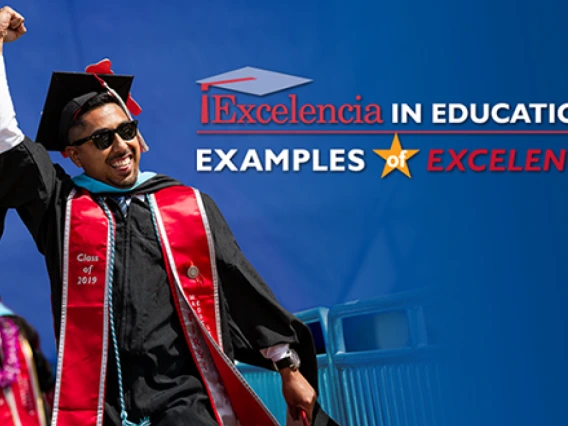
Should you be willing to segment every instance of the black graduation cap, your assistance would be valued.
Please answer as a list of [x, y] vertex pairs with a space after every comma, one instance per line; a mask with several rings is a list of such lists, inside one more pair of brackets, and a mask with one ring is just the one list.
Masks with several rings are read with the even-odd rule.
[[36, 140], [51, 151], [63, 151], [68, 144], [67, 136], [76, 115], [81, 107], [96, 94], [109, 91], [97, 77], [101, 78], [116, 94], [122, 98], [120, 102], [125, 110], [124, 102], [127, 100], [134, 76], [107, 74], [77, 73], [60, 72], [53, 72], [40, 122]]

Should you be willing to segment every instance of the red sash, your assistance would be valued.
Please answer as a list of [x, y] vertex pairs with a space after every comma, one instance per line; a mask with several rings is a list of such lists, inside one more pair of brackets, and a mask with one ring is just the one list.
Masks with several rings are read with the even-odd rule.
[[[213, 241], [199, 192], [187, 187], [176, 186], [164, 189], [150, 197], [153, 216], [158, 229], [172, 293], [189, 348], [202, 377], [219, 424], [236, 415], [241, 426], [260, 426], [277, 425], [276, 421], [222, 350], [218, 286]], [[58, 369], [52, 426], [102, 426], [108, 343], [108, 313], [107, 282], [109, 259], [111, 252], [108, 220], [103, 210], [93, 201], [87, 192], [77, 195], [72, 192], [67, 204], [64, 255], [62, 313], [59, 341]]]
[[35, 370], [32, 351], [26, 339], [20, 338], [20, 344], [18, 348], [18, 357], [20, 365], [20, 373], [16, 381], [9, 387], [4, 389], [0, 389], [0, 425], [5, 426], [46, 426], [46, 422], [43, 402]]
[[[214, 244], [207, 217], [199, 191], [188, 187], [176, 186], [162, 190], [151, 196], [152, 204], [157, 203], [158, 208], [153, 207], [153, 211], [157, 219], [164, 256], [167, 260], [168, 272], [173, 293], [177, 295], [176, 306], [186, 332], [186, 339], [206, 384], [208, 380], [205, 369], [212, 368], [219, 374], [223, 385], [241, 426], [266, 426], [279, 424], [264, 405], [222, 349], [218, 296], [218, 278], [215, 260]], [[213, 404], [215, 404], [215, 398], [208, 385], [208, 391]], [[199, 276], [192, 278], [197, 271]], [[210, 359], [213, 363], [207, 362], [206, 358]]]
[[108, 321], [107, 268], [110, 249], [110, 234], [108, 221], [102, 209], [85, 193], [75, 197], [74, 191], [69, 197], [66, 212], [63, 271], [62, 311], [59, 338], [57, 379], [54, 400], [52, 425], [67, 426], [102, 426], [103, 416], [104, 390], [108, 352]]

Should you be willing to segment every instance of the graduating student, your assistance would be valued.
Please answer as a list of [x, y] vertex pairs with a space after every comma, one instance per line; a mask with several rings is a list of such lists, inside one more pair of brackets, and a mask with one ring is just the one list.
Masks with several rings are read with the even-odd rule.
[[[219, 210], [210, 197], [165, 175], [139, 172], [140, 155], [148, 149], [126, 105], [133, 105], [129, 95], [132, 77], [88, 74], [53, 73], [35, 144], [19, 130], [6, 81], [3, 58], [0, 54], [0, 218], [8, 208], [16, 209], [45, 258], [51, 282], [52, 302], [58, 345], [58, 366], [52, 425], [62, 426], [121, 425], [269, 425], [277, 423], [234, 367], [233, 359], [280, 370], [283, 393], [293, 417], [298, 418], [301, 409], [315, 425], [334, 424], [317, 405], [317, 366], [312, 338], [307, 327], [283, 308], [244, 256]], [[13, 41], [26, 32], [21, 15], [7, 7], [0, 10], [0, 53], [4, 42]], [[47, 150], [64, 152], [85, 173], [73, 179], [50, 161]]]
[[49, 406], [48, 402], [54, 385], [54, 379], [47, 361], [41, 351], [37, 332], [27, 322], [24, 318], [16, 315], [0, 301], [0, 425], [5, 426], [46, 426], [48, 421]]

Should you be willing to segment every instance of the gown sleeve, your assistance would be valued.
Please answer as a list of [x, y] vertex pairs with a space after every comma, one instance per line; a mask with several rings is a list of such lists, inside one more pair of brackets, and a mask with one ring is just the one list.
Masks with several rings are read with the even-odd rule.
[[7, 82], [3, 56], [0, 55], [0, 237], [3, 230], [6, 211], [11, 208], [15, 208], [41, 249], [43, 245], [39, 238], [39, 232], [47, 210], [52, 201], [57, 185], [58, 175], [65, 175], [63, 170], [54, 166], [45, 148], [25, 137], [18, 126]]
[[316, 354], [313, 339], [308, 327], [280, 305], [274, 294], [247, 259], [239, 247], [228, 225], [216, 204], [208, 195], [202, 194], [203, 201], [213, 235], [215, 245], [217, 265], [228, 316], [232, 342], [237, 360], [262, 367], [273, 369], [271, 361], [264, 358], [259, 350], [284, 343], [290, 344], [291, 348], [296, 350], [301, 360], [301, 372], [317, 391], [317, 367]]
[[[6, 152], [0, 154], [0, 216], [5, 215], [5, 211], [12, 208], [16, 210], [36, 241], [38, 242], [39, 232], [46, 213], [52, 201], [56, 190], [58, 171], [52, 163], [44, 147], [26, 138], [23, 142]], [[65, 174], [61, 169], [60, 174]]]
[[[283, 343], [290, 344], [291, 348], [297, 351], [301, 361], [300, 372], [319, 395], [318, 378], [318, 368], [313, 338], [308, 327], [280, 305], [273, 293], [246, 258], [240, 249], [228, 225], [216, 204], [210, 197], [202, 193], [203, 201], [213, 236], [216, 253], [216, 258], [223, 296], [225, 300], [232, 345], [234, 349], [235, 358], [240, 361], [265, 368], [274, 369], [273, 364], [262, 355], [260, 350]], [[316, 401], [313, 414], [313, 426], [339, 426], [327, 414]]]

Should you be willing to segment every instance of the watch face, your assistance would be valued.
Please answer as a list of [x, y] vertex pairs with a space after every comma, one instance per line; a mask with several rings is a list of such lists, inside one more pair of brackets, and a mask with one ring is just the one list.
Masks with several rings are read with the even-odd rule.
[[290, 350], [290, 359], [293, 365], [296, 369], [300, 367], [300, 359], [298, 355], [295, 350]]

